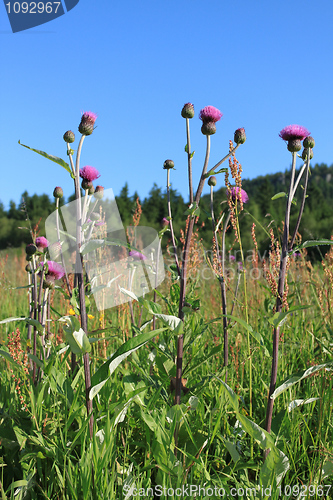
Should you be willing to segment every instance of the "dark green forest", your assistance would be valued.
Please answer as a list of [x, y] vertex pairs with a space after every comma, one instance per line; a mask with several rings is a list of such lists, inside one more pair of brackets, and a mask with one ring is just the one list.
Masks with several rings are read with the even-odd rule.
[[[269, 249], [270, 241], [266, 233], [260, 226], [264, 228], [272, 227], [278, 232], [282, 227], [286, 202], [285, 198], [271, 199], [276, 193], [288, 191], [290, 179], [290, 171], [285, 171], [248, 180], [243, 178], [243, 187], [249, 195], [249, 202], [245, 205], [241, 217], [242, 240], [245, 251], [253, 248], [251, 233], [252, 223], [256, 221], [256, 234], [260, 252], [263, 253]], [[25, 191], [19, 204], [11, 201], [8, 211], [0, 201], [0, 249], [15, 248], [31, 242], [28, 216], [32, 227], [38, 226], [39, 235], [44, 235], [44, 222], [47, 216], [55, 210], [55, 203], [45, 194], [31, 196]], [[305, 207], [300, 229], [303, 240], [323, 238], [330, 238], [333, 233], [333, 165], [315, 164], [311, 169]], [[116, 198], [120, 215], [125, 226], [132, 224], [132, 218], [138, 197], [142, 207], [141, 226], [147, 225], [159, 230], [161, 220], [167, 216], [167, 191], [154, 184], [146, 198], [141, 199], [139, 192], [130, 195], [127, 182]], [[205, 247], [210, 249], [212, 238], [212, 230], [210, 216], [210, 195], [204, 195], [200, 201], [199, 235]], [[175, 190], [171, 190], [171, 198], [172, 214], [176, 237], [179, 238], [186, 217], [184, 213], [188, 207], [187, 201]], [[214, 189], [214, 210], [216, 219], [226, 208], [226, 194], [223, 185], [225, 177], [221, 173], [217, 178], [217, 185]], [[296, 205], [292, 207], [291, 228], [295, 225], [302, 195], [302, 185], [300, 185], [295, 196]], [[232, 230], [227, 232], [227, 250], [233, 244]], [[318, 251], [314, 249], [309, 252], [313, 258], [319, 257]], [[163, 238], [164, 247], [168, 241], [168, 232]], [[74, 200], [72, 195], [66, 201]], [[62, 198], [60, 203], [66, 202]]]

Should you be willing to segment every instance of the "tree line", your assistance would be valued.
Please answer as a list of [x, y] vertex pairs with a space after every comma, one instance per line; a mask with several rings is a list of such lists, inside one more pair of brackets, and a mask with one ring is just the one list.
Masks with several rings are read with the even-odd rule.
[[[278, 232], [282, 229], [286, 200], [282, 197], [272, 200], [274, 195], [288, 190], [290, 179], [290, 170], [282, 172], [260, 176], [250, 180], [244, 178], [242, 186], [249, 196], [249, 202], [245, 205], [240, 220], [243, 247], [245, 251], [253, 248], [251, 229], [254, 221], [256, 225], [256, 234], [259, 250], [262, 254], [269, 249], [270, 241], [267, 231], [271, 226]], [[0, 201], [0, 249], [25, 245], [31, 242], [29, 227], [38, 226], [39, 235], [45, 235], [44, 223], [47, 216], [55, 210], [55, 202], [46, 194], [31, 196], [25, 191], [20, 202], [10, 201], [9, 209], [5, 211], [4, 206]], [[304, 212], [300, 228], [303, 240], [323, 238], [330, 238], [333, 233], [333, 165], [315, 164], [311, 169]], [[146, 198], [142, 199], [138, 193], [130, 195], [127, 182], [115, 198], [124, 226], [131, 225], [133, 221], [133, 215], [137, 205], [135, 200], [139, 199], [142, 209], [140, 225], [146, 225], [159, 230], [162, 219], [168, 216], [166, 191], [154, 184]], [[210, 216], [210, 195], [204, 195], [200, 201], [199, 235], [205, 248], [210, 248], [212, 241], [212, 228]], [[170, 190], [173, 224], [178, 240], [186, 217], [184, 213], [188, 208], [188, 203], [177, 190]], [[214, 212], [217, 220], [226, 209], [226, 190], [223, 186], [224, 176], [220, 174], [217, 178], [217, 185], [214, 189]], [[291, 217], [291, 228], [295, 225], [303, 191], [301, 184], [297, 191]], [[226, 239], [227, 250], [233, 245], [233, 232], [229, 229]], [[321, 255], [314, 249], [309, 252], [313, 257]], [[163, 244], [167, 244], [168, 238], [163, 236]], [[74, 200], [72, 196], [67, 199], [67, 202]], [[64, 204], [66, 200], [62, 199], [60, 203]]]

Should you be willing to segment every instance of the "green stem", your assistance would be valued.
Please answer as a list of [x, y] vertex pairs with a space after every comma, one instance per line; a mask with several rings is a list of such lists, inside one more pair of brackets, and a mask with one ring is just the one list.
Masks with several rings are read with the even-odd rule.
[[191, 150], [190, 137], [189, 118], [186, 118], [186, 125], [187, 141], [187, 145], [188, 165], [189, 187], [189, 191], [190, 203], [192, 206], [193, 202], [193, 192], [192, 171], [192, 157]]
[[167, 189], [168, 209], [169, 222], [171, 235], [174, 257], [177, 269], [178, 275], [179, 276], [181, 275], [181, 271], [180, 271], [176, 245], [174, 233], [173, 226], [171, 211], [170, 189], [170, 169], [167, 169]]

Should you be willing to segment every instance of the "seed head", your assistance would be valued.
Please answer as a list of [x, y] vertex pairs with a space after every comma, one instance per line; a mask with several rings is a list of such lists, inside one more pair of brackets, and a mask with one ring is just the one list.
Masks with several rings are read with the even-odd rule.
[[83, 135], [91, 135], [94, 129], [94, 126], [97, 116], [95, 113], [89, 111], [83, 113], [80, 124], [78, 128], [79, 132]]
[[70, 130], [68, 132], [67, 130], [63, 136], [64, 141], [67, 143], [73, 143], [75, 141], [75, 137], [74, 133]]
[[194, 112], [194, 108], [193, 104], [189, 103], [186, 103], [183, 107], [181, 113], [182, 117], [185, 118], [189, 118], [189, 119], [193, 118], [195, 113]]

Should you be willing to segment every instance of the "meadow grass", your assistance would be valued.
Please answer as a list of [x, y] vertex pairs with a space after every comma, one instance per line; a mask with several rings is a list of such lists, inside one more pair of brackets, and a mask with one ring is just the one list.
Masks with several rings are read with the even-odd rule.
[[[90, 441], [85, 404], [83, 367], [71, 378], [69, 353], [57, 354], [55, 346], [63, 341], [63, 330], [56, 320], [52, 324], [54, 350], [48, 363], [44, 363], [44, 375], [40, 384], [34, 386], [29, 375], [1, 357], [0, 419], [1, 459], [1, 498], [100, 499], [141, 498], [157, 485], [170, 490], [164, 498], [178, 498], [172, 491], [190, 485], [212, 488], [236, 498], [330, 498], [328, 473], [332, 472], [332, 379], [329, 368], [318, 371], [281, 394], [275, 401], [272, 431], [276, 446], [288, 457], [290, 465], [279, 490], [275, 487], [269, 497], [260, 490], [260, 471], [263, 466], [262, 450], [255, 439], [253, 459], [250, 452], [251, 440], [244, 423], [239, 421], [223, 387], [223, 330], [218, 282], [202, 260], [197, 246], [197, 264], [189, 270], [188, 299], [200, 299], [200, 308], [190, 314], [185, 333], [183, 377], [186, 388], [181, 405], [175, 406], [170, 381], [175, 375], [176, 337], [165, 331], [125, 360], [112, 375], [94, 400], [94, 439]], [[322, 266], [311, 268], [304, 252], [301, 258], [292, 261], [289, 271], [289, 305], [311, 305], [311, 308], [290, 314], [281, 331], [278, 385], [293, 374], [332, 360], [331, 339], [330, 295], [323, 297], [331, 284]], [[249, 417], [249, 382], [247, 332], [240, 323], [231, 320], [229, 324], [230, 360], [228, 370], [228, 384], [237, 396], [240, 416]], [[27, 289], [13, 290], [9, 286], [24, 286], [26, 280], [24, 251], [1, 253], [2, 283], [1, 318], [25, 315]], [[246, 263], [249, 322], [262, 336], [270, 354], [272, 329], [268, 321], [273, 315], [275, 299], [265, 279], [250, 279], [252, 265]], [[88, 327], [89, 331], [98, 330], [102, 323], [106, 329], [106, 355], [110, 356], [121, 344], [132, 336], [131, 319], [128, 303], [101, 313], [94, 309]], [[271, 360], [260, 345], [253, 342], [251, 351], [253, 406], [252, 421], [264, 428]], [[180, 286], [169, 276], [159, 289], [158, 300], [167, 314], [177, 313]], [[8, 335], [20, 328], [23, 352], [25, 348], [26, 328], [21, 322], [1, 324], [1, 344], [8, 347]], [[105, 357], [102, 341], [93, 345], [90, 371], [95, 372]], [[232, 315], [244, 320], [244, 292], [241, 280]], [[52, 307], [62, 314], [67, 314], [70, 307], [62, 295], [57, 295]], [[236, 265], [230, 264], [235, 273], [227, 284], [228, 304], [232, 302], [237, 279]], [[202, 490], [195, 496], [203, 499], [222, 497]], [[174, 432], [177, 421], [180, 425], [176, 454], [174, 448]], [[141, 310], [135, 302], [134, 315], [137, 319]], [[132, 485], [138, 495], [126, 494]], [[185, 489], [184, 499], [195, 497]], [[312, 495], [304, 486], [317, 488]], [[327, 485], [322, 496], [318, 485]], [[289, 496], [288, 485], [294, 488]]]

